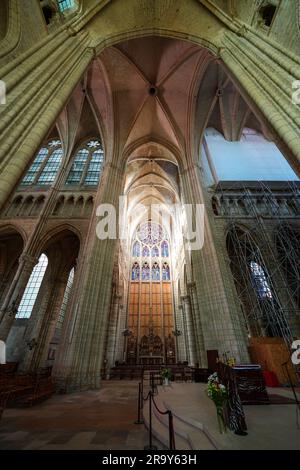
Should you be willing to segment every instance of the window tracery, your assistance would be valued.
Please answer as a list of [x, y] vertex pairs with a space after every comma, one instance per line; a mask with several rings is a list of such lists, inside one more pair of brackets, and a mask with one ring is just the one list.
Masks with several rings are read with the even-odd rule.
[[32, 185], [44, 186], [51, 185], [56, 177], [62, 162], [63, 152], [62, 145], [60, 140], [52, 140], [42, 147], [41, 147], [35, 158], [33, 162], [27, 171], [21, 182], [21, 186], [34, 186]]
[[66, 186], [97, 186], [101, 176], [104, 160], [104, 153], [100, 141], [96, 139], [91, 139], [80, 147], [74, 158], [67, 178], [65, 182]]

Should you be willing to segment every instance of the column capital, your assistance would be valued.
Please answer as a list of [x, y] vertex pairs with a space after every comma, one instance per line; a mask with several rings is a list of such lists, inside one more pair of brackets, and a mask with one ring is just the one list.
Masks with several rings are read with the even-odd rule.
[[194, 163], [193, 163], [184, 168], [181, 173], [184, 174], [196, 169], [196, 170], [200, 170], [201, 172], [202, 168], [200, 164], [201, 163], [196, 162]]
[[2, 314], [11, 318], [15, 318], [16, 314], [17, 314], [18, 310], [17, 302], [14, 300], [11, 304], [7, 305], [4, 309], [1, 309]]
[[189, 297], [187, 294], [185, 295], [180, 296], [181, 301], [186, 302], [189, 298]]
[[188, 282], [187, 285], [188, 288], [190, 289], [194, 289], [196, 286], [196, 284], [193, 280], [192, 282]]
[[20, 255], [19, 260], [20, 265], [22, 263], [31, 267], [35, 266], [38, 262], [38, 258], [28, 253], [24, 252]]

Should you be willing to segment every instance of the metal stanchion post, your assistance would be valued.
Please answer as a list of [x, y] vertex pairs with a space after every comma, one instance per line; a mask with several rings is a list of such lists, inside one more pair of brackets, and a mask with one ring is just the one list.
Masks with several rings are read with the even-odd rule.
[[152, 391], [150, 391], [148, 396], [149, 402], [149, 446], [146, 446], [145, 445], [144, 450], [157, 450], [157, 447], [152, 445], [152, 395], [153, 397]]
[[135, 424], [143, 424], [144, 422], [142, 418], [141, 417], [141, 413], [143, 398], [141, 387], [141, 383], [139, 383], [138, 403], [138, 417], [136, 421], [135, 420]]
[[173, 416], [171, 411], [168, 412], [169, 422], [169, 450], [175, 450], [174, 434], [173, 425]]

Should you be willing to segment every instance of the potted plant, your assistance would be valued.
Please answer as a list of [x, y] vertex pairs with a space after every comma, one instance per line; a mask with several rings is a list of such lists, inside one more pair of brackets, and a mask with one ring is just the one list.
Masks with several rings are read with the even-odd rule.
[[224, 418], [224, 406], [228, 398], [228, 393], [227, 389], [224, 385], [220, 383], [217, 373], [213, 373], [215, 374], [210, 375], [208, 379], [207, 393], [209, 398], [213, 401], [216, 407], [218, 421], [220, 433], [226, 432], [227, 430], [226, 422]]
[[171, 373], [170, 369], [166, 368], [165, 368], [161, 370], [161, 376], [163, 379], [163, 384], [166, 386], [170, 385], [169, 384], [170, 379], [171, 381]]

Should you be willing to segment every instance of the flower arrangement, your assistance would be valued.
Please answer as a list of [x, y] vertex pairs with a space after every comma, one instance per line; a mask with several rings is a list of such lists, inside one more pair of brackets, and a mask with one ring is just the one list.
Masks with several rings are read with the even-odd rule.
[[166, 368], [163, 368], [160, 373], [162, 378], [164, 379], [171, 380], [171, 373], [170, 369]]
[[221, 433], [226, 432], [226, 425], [224, 417], [224, 406], [228, 398], [228, 393], [227, 389], [224, 385], [220, 383], [219, 378], [217, 373], [213, 373], [215, 374], [210, 375], [208, 379], [207, 393], [209, 398], [213, 401], [216, 407], [219, 427]]

